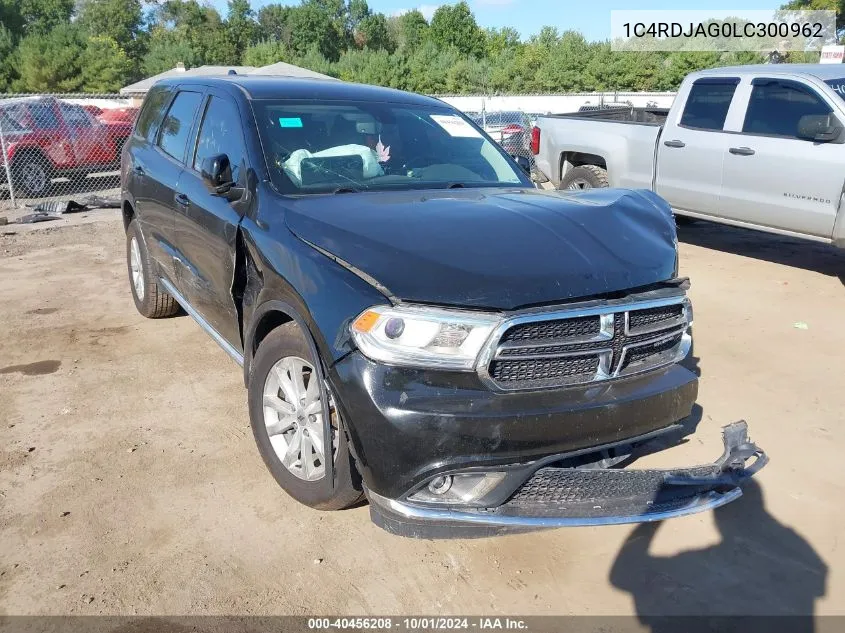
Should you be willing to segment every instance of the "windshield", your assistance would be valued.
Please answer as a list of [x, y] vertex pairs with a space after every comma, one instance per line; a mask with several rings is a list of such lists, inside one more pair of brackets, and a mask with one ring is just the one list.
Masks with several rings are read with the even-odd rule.
[[293, 194], [434, 188], [530, 185], [528, 181], [495, 144], [490, 141], [461, 115], [449, 108], [430, 108], [373, 102], [333, 102], [329, 104], [283, 100], [255, 100], [253, 104], [263, 148], [274, 185], [283, 194]]
[[835, 79], [826, 80], [826, 83], [831, 86], [834, 91], [841, 97], [839, 98], [845, 99], [845, 78], [841, 78]]

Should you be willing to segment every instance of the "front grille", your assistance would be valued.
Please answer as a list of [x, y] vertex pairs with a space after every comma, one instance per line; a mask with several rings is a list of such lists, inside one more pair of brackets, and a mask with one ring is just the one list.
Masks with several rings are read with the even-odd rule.
[[684, 318], [684, 306], [680, 304], [675, 305], [661, 306], [633, 311], [629, 313], [629, 331], [634, 332], [649, 329]]
[[663, 300], [589, 309], [586, 314], [576, 309], [570, 311], [540, 314], [535, 317], [520, 317], [503, 331], [495, 345], [486, 368], [487, 377], [498, 387], [505, 390], [534, 389], [579, 384], [625, 376], [657, 368], [678, 361], [687, 348], [688, 304], [682, 296]]
[[593, 316], [577, 317], [569, 319], [552, 320], [537, 322], [533, 322], [516, 325], [507, 330], [501, 339], [503, 342], [533, 340], [585, 337], [596, 335], [600, 332], [600, 319], [598, 315]]

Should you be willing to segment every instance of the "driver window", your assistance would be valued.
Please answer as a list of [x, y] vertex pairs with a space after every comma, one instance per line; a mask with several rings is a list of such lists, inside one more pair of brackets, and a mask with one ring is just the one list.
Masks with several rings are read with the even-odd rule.
[[200, 171], [204, 159], [220, 154], [226, 154], [229, 158], [232, 170], [233, 181], [238, 182], [239, 176], [245, 156], [243, 138], [240, 131], [240, 117], [235, 105], [230, 101], [219, 97], [211, 96], [202, 121], [193, 164], [195, 170]]
[[805, 115], [828, 115], [832, 110], [829, 105], [811, 90], [793, 82], [773, 80], [763, 80], [754, 84], [743, 127], [744, 133], [778, 136], [799, 139], [798, 130], [800, 118]]

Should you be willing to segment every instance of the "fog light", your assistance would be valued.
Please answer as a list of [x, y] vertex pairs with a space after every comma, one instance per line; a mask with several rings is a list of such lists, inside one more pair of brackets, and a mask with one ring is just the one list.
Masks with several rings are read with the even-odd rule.
[[438, 476], [429, 483], [428, 489], [432, 494], [439, 495], [445, 494], [452, 487], [452, 477], [448, 475], [446, 476]]
[[472, 504], [479, 501], [494, 489], [505, 477], [505, 473], [499, 472], [492, 472], [488, 473], [472, 473], [448, 475], [441, 475], [430, 480], [427, 486], [419, 490], [409, 497], [409, 500], [437, 503]]

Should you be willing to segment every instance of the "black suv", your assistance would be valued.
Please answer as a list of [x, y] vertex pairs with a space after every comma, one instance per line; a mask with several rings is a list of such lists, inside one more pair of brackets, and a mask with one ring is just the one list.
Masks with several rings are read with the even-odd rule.
[[605, 189], [579, 193], [537, 191], [523, 170], [472, 121], [439, 100], [388, 89], [342, 82], [235, 76], [175, 79], [157, 83], [148, 94], [122, 158], [122, 187], [130, 286], [140, 314], [164, 318], [185, 309], [243, 369], [252, 427], [260, 453], [277, 482], [294, 498], [316, 509], [341, 509], [368, 497], [373, 520], [389, 531], [414, 536], [480, 535], [542, 527], [647, 521], [713, 508], [741, 495], [738, 483], [765, 463], [765, 455], [747, 440], [743, 421], [724, 428], [725, 454], [711, 465], [673, 470], [624, 470], [620, 467], [683, 429], [697, 394], [696, 375], [680, 364], [690, 351], [692, 314], [684, 279], [678, 278], [675, 225], [668, 205], [653, 193]]

